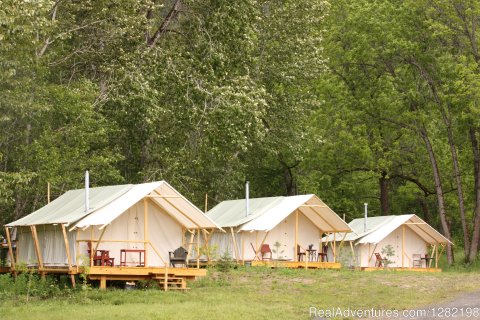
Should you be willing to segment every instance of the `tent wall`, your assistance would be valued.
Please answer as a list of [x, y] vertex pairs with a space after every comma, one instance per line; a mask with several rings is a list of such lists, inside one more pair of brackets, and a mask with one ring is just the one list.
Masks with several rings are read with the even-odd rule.
[[[273, 252], [273, 259], [284, 259], [295, 260], [294, 254], [295, 250], [295, 214], [290, 215], [273, 229], [269, 231], [264, 243], [269, 245]], [[242, 232], [238, 233], [234, 229], [239, 255], [238, 259], [253, 260], [255, 255], [252, 246], [259, 248], [265, 236], [265, 231]], [[320, 232], [316, 226], [302, 214], [298, 214], [298, 244], [307, 249], [309, 244], [313, 244], [315, 249], [319, 250]], [[230, 229], [225, 227], [227, 233], [223, 233], [217, 232], [212, 235], [209, 242], [210, 247], [215, 246], [219, 255], [227, 251], [231, 257], [235, 258], [235, 250], [233, 250], [233, 242]], [[242, 243], [243, 242], [244, 252], [242, 255]], [[279, 247], [274, 246], [275, 242], [279, 244]]]
[[[373, 253], [377, 252], [381, 254], [383, 259], [388, 257], [381, 251], [389, 245], [393, 246], [394, 255], [387, 258], [392, 262], [389, 267], [402, 267], [402, 225], [400, 227], [396, 229], [385, 238], [377, 244], [376, 249], [374, 244], [370, 244], [370, 257], [369, 254], [369, 244], [361, 244], [356, 246], [360, 252], [360, 265], [363, 267], [374, 267], [376, 259]], [[404, 267], [413, 267], [412, 256], [414, 254], [421, 254], [423, 257], [427, 252], [428, 244], [406, 225], [405, 227], [405, 245], [404, 250], [405, 254], [404, 261]]]
[[[120, 261], [120, 249], [144, 249], [144, 244], [141, 242], [108, 242], [108, 240], [115, 240], [144, 241], [144, 202], [141, 200], [114, 220], [111, 224], [107, 226], [102, 238], [103, 242], [99, 245], [98, 249], [109, 250], [110, 257], [114, 257], [115, 265], [119, 265]], [[148, 239], [157, 250], [168, 265], [169, 258], [168, 251], [173, 251], [181, 245], [182, 239], [182, 226], [161, 209], [149, 201], [148, 204]], [[165, 266], [162, 260], [149, 245], [147, 262], [148, 266]], [[80, 231], [80, 239], [87, 240], [91, 239], [91, 227], [83, 231]], [[138, 253], [127, 253], [127, 262], [138, 262]], [[86, 242], [82, 242], [80, 252], [83, 256], [88, 257]], [[98, 239], [101, 233], [97, 227], [93, 227], [94, 233], [94, 239]]]
[[[42, 262], [45, 267], [52, 266], [68, 266], [68, 260], [65, 248], [65, 243], [61, 226], [59, 225], [38, 225], [36, 227], [40, 250], [42, 257]], [[19, 227], [17, 233], [18, 238], [17, 245], [19, 262], [28, 265], [38, 265], [38, 261], [35, 250], [35, 247], [31, 232], [30, 227]], [[72, 263], [75, 264], [75, 248], [76, 232], [67, 232], [70, 250], [72, 257]]]

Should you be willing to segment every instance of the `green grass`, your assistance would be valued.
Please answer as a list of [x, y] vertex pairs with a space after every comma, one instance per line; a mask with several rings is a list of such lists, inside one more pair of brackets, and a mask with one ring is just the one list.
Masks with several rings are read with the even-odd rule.
[[[435, 303], [454, 296], [460, 292], [476, 290], [480, 287], [480, 278], [478, 272], [462, 272], [456, 270], [440, 273], [423, 273], [387, 271], [369, 272], [342, 270], [308, 270], [274, 269], [251, 267], [231, 271], [227, 273], [210, 270], [207, 277], [189, 284], [191, 290], [185, 293], [177, 292], [164, 292], [154, 289], [125, 291], [118, 289], [109, 289], [103, 292], [96, 289], [80, 290], [54, 290], [46, 294], [39, 291], [29, 296], [27, 303], [25, 291], [11, 292], [12, 288], [6, 288], [8, 281], [0, 279], [0, 319], [8, 319], [115, 319], [244, 319], [248, 317], [255, 319], [308, 319], [311, 305], [320, 310], [335, 307], [355, 309], [375, 308], [380, 309], [406, 309]], [[49, 290], [54, 283], [42, 283], [42, 290]]]

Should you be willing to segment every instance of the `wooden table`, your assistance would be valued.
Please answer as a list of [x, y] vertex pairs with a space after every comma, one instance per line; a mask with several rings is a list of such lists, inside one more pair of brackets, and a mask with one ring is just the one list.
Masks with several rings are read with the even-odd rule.
[[421, 260], [425, 260], [425, 268], [429, 268], [430, 261], [434, 259], [431, 257], [429, 257], [425, 256], [427, 257], [422, 257]]
[[[145, 266], [145, 250], [141, 249], [121, 249], [120, 252], [121, 253], [120, 258], [120, 266], [127, 266], [127, 262], [126, 259], [127, 253], [138, 253], [139, 255], [139, 264], [136, 266], [143, 267]], [[143, 261], [142, 258], [142, 254], [143, 256]]]
[[315, 249], [308, 249], [306, 250], [307, 254], [308, 261], [312, 262], [313, 261], [318, 261], [318, 258], [316, 252], [318, 251]]

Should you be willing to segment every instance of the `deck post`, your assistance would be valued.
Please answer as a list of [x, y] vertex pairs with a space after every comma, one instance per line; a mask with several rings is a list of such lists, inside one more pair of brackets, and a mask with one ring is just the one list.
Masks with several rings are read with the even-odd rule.
[[100, 278], [100, 289], [102, 290], [106, 290], [106, 285], [107, 277], [104, 275], [103, 274]]
[[405, 225], [402, 225], [402, 268], [404, 268], [404, 263], [405, 247]]
[[11, 270], [15, 271], [15, 262], [12, 245], [9, 228], [7, 227], [5, 227], [6, 234], [8, 247], [10, 259], [11, 260], [10, 265]]
[[294, 261], [297, 261], [298, 263], [298, 210], [296, 210], [295, 213], [295, 233], [294, 250]]
[[147, 267], [148, 265], [148, 219], [148, 205], [147, 198], [144, 198], [144, 242], [144, 251], [145, 249], [144, 256], [144, 266]]
[[34, 241], [34, 244], [38, 262], [39, 268], [40, 273], [42, 274], [41, 270], [43, 269], [43, 264], [41, 252], [36, 230], [36, 226], [34, 225], [32, 226], [30, 226], [32, 234], [32, 237]]

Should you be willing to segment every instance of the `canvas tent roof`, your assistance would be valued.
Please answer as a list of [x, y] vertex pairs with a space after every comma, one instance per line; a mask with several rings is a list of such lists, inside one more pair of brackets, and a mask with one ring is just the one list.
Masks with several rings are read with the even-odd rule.
[[165, 181], [134, 185], [130, 184], [126, 185], [100, 187], [89, 189], [90, 208], [89, 212], [84, 212], [84, 189], [73, 190], [69, 191], [45, 206], [27, 216], [8, 224], [7, 227], [47, 224], [66, 224], [74, 228], [82, 228], [90, 226], [105, 226], [146, 196], [155, 204], [186, 228], [217, 228], [215, 222], [208, 217]]
[[270, 231], [287, 217], [298, 209], [313, 223], [321, 230], [325, 232], [350, 232], [351, 230], [347, 224], [332, 210], [316, 196], [312, 194], [304, 195], [284, 197], [254, 198], [249, 200], [249, 208], [250, 214], [246, 216], [245, 199], [225, 201], [210, 210], [207, 214], [212, 219], [221, 227], [239, 227], [239, 231]]
[[[354, 241], [358, 244], [374, 244], [378, 243], [399, 227], [404, 224], [417, 234], [427, 243], [452, 243], [436, 230], [413, 213], [409, 215], [368, 217], [367, 220], [367, 231], [364, 230], [364, 218], [352, 220], [349, 224], [353, 231], [352, 233], [348, 234], [344, 238], [344, 234], [337, 234], [335, 240], [340, 241], [344, 239], [344, 241]], [[332, 241], [334, 240], [333, 235], [324, 238], [324, 240]]]

